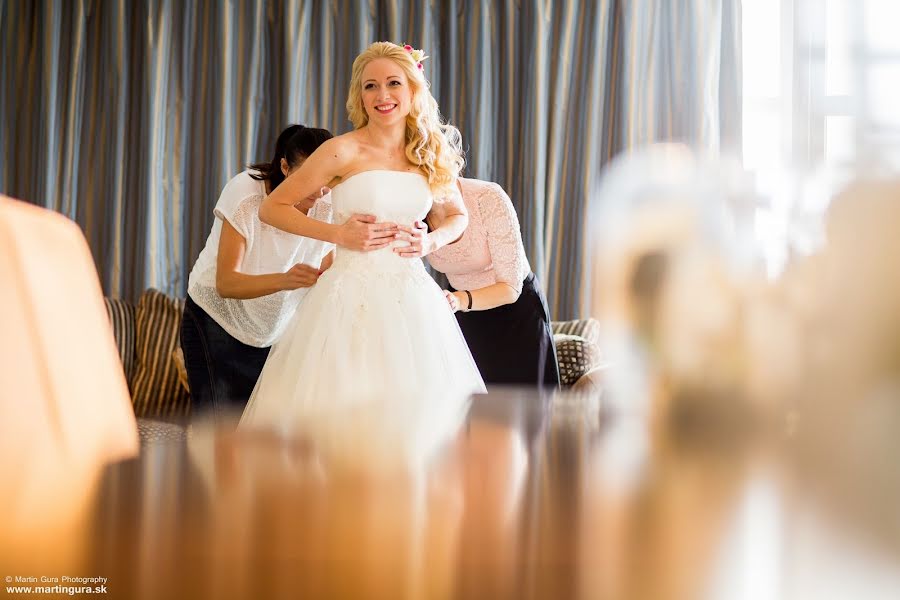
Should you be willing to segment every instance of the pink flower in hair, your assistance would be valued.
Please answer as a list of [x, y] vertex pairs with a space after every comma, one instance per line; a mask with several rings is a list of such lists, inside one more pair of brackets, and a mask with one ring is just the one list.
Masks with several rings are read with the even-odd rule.
[[409, 53], [410, 53], [411, 57], [416, 64], [419, 70], [423, 70], [423, 66], [421, 62], [427, 58], [428, 58], [421, 49], [415, 49], [410, 45], [406, 44], [402, 48]]

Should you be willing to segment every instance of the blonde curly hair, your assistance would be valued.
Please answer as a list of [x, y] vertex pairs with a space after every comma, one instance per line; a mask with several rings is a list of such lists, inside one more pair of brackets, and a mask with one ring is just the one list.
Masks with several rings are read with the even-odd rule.
[[362, 72], [371, 60], [382, 58], [391, 59], [402, 68], [408, 79], [413, 94], [410, 112], [406, 119], [406, 156], [410, 162], [419, 166], [426, 176], [433, 193], [437, 197], [454, 193], [456, 180], [464, 166], [460, 131], [455, 127], [442, 121], [438, 105], [431, 93], [428, 81], [412, 56], [404, 47], [390, 42], [377, 42], [372, 44], [355, 59], [352, 67], [351, 82], [346, 105], [349, 118], [357, 130], [368, 124], [369, 118], [362, 101]]

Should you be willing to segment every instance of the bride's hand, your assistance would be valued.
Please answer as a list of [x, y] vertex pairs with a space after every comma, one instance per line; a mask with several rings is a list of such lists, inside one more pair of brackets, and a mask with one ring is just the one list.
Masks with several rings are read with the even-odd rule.
[[406, 227], [402, 225], [397, 225], [398, 232], [395, 235], [395, 239], [409, 242], [408, 246], [394, 248], [394, 252], [403, 257], [412, 258], [418, 258], [426, 256], [436, 248], [427, 230], [427, 225], [421, 221], [416, 221], [413, 228]]
[[457, 298], [455, 294], [447, 290], [444, 290], [445, 297], [450, 307], [452, 312], [454, 313], [460, 310], [461, 306], [459, 299]]
[[347, 249], [361, 251], [371, 251], [386, 247], [394, 240], [398, 229], [396, 224], [388, 222], [376, 222], [376, 217], [371, 215], [354, 214], [344, 223], [338, 227], [338, 233], [336, 241], [336, 245]]

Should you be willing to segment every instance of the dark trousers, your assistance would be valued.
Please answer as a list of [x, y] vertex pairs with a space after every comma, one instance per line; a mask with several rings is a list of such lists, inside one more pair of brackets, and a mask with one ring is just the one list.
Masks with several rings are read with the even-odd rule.
[[516, 302], [484, 311], [456, 312], [457, 319], [471, 352], [486, 384], [518, 384], [559, 387], [560, 380], [547, 303], [533, 273], [524, 280], [521, 294]]
[[186, 300], [180, 333], [181, 342], [191, 394], [192, 417], [211, 415], [219, 417], [240, 415], [247, 403], [269, 353], [269, 348], [260, 348], [247, 345], [234, 338], [188, 296]]

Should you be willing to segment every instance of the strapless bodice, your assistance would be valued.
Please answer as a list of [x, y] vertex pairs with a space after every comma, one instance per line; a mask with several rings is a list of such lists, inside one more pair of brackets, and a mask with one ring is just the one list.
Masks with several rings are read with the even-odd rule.
[[[369, 170], [350, 176], [332, 190], [333, 223], [342, 224], [354, 214], [373, 214], [379, 222], [392, 222], [410, 227], [416, 220], [423, 220], [431, 209], [433, 197], [426, 178], [421, 173], [387, 170]], [[421, 261], [401, 257], [392, 251], [394, 247], [409, 245], [404, 241], [396, 241], [386, 248], [368, 252], [355, 251], [338, 247], [335, 252], [334, 268], [362, 268], [385, 272], [404, 271], [410, 269], [422, 269]]]

